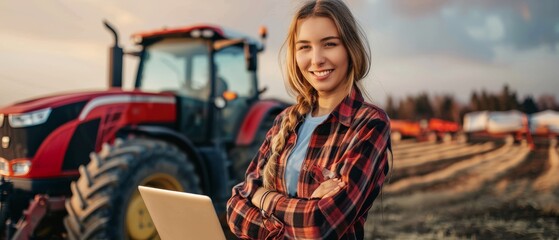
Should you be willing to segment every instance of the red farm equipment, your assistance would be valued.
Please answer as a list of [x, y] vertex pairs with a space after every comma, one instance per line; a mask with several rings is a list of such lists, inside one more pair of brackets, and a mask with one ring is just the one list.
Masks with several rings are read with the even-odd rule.
[[434, 118], [427, 120], [416, 121], [400, 120], [395, 119], [391, 120], [391, 137], [393, 141], [398, 141], [404, 138], [414, 138], [421, 141], [435, 141], [438, 139], [445, 141], [450, 141], [453, 135], [457, 134], [460, 130], [460, 126], [455, 122]]
[[[125, 53], [118, 45], [118, 33], [106, 22], [106, 27], [114, 34], [115, 45], [111, 48], [109, 90], [56, 95], [31, 100], [0, 108], [0, 172], [2, 176], [0, 191], [2, 229], [10, 239], [150, 239], [158, 237], [137, 190], [137, 185], [141, 185], [206, 194], [213, 199], [218, 214], [223, 215], [231, 187], [240, 180], [277, 114], [285, 108], [286, 104], [275, 100], [261, 100], [257, 76], [257, 54], [265, 49], [263, 42], [217, 26], [200, 25], [134, 34], [133, 38], [141, 51]], [[123, 54], [139, 57], [139, 62], [134, 90], [122, 90]], [[263, 41], [267, 32], [262, 28], [261, 35]]]

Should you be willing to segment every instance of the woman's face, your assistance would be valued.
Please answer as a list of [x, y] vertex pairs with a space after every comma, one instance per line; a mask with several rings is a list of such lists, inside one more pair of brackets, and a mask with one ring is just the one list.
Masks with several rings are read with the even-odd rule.
[[322, 17], [311, 17], [299, 21], [295, 41], [296, 61], [299, 69], [305, 78], [313, 87], [318, 92], [320, 97], [331, 95], [344, 94], [347, 74], [349, 62], [346, 47], [343, 45], [334, 22], [330, 18]]

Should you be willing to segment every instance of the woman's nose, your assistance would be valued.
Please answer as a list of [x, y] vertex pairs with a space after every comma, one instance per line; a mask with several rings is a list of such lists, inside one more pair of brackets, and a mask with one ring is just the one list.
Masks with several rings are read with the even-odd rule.
[[325, 63], [325, 58], [321, 49], [314, 48], [316, 49], [313, 50], [311, 63], [316, 66], [320, 66]]

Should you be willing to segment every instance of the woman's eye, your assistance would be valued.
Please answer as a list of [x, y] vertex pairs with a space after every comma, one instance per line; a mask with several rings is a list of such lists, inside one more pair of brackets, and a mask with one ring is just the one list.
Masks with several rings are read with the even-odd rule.
[[325, 43], [325, 46], [329, 47], [333, 47], [337, 46], [337, 44], [333, 42], [329, 42]]
[[300, 45], [298, 49], [301, 50], [311, 48], [307, 45], [302, 45], [301, 47]]

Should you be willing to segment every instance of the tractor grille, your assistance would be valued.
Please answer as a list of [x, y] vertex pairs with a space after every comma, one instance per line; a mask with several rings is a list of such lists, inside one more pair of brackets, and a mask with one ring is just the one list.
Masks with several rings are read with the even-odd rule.
[[80, 102], [53, 109], [47, 121], [43, 124], [35, 126], [20, 128], [12, 128], [8, 122], [8, 117], [4, 116], [4, 123], [0, 129], [0, 143], [2, 138], [3, 139], [9, 138], [9, 143], [7, 147], [0, 145], [0, 157], [9, 160], [20, 158], [32, 158], [47, 136], [62, 125], [77, 118], [81, 110], [86, 102]]
[[27, 142], [27, 136], [29, 131], [25, 128], [14, 129], [9, 126], [7, 118], [3, 118], [5, 122], [1, 129], [0, 133], [0, 137], [2, 140], [2, 146], [0, 146], [0, 157], [1, 157], [7, 160], [11, 160], [16, 158], [20, 158], [27, 157], [29, 150], [28, 151], [29, 145]]

